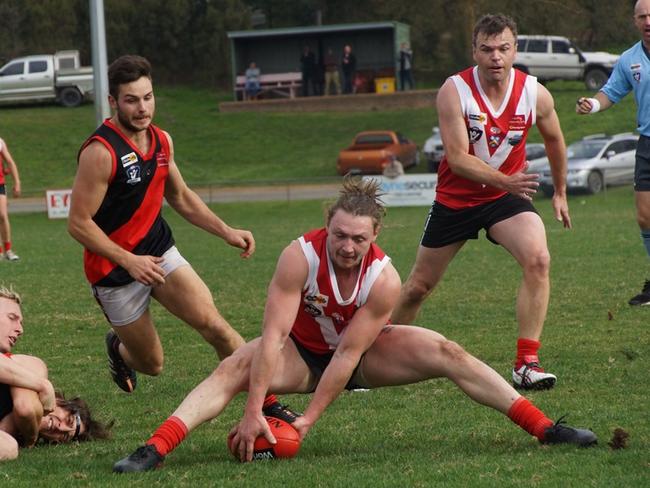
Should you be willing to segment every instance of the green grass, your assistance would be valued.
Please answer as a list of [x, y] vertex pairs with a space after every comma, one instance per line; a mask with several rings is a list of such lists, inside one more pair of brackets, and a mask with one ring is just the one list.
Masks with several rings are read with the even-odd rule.
[[[592, 428], [600, 437], [600, 445], [588, 451], [565, 446], [544, 447], [498, 413], [471, 403], [450, 381], [440, 380], [364, 393], [345, 393], [329, 408], [303, 444], [300, 456], [290, 461], [240, 465], [226, 452], [226, 433], [241, 415], [244, 399], [237, 398], [222, 417], [198, 429], [167, 460], [163, 470], [127, 478], [130, 485], [141, 486], [490, 486], [644, 486], [650, 473], [650, 429], [645, 359], [650, 353], [647, 309], [631, 308], [626, 303], [644, 281], [648, 264], [634, 221], [632, 189], [622, 187], [594, 197], [572, 196], [570, 203], [575, 229], [566, 232], [552, 217], [549, 199], [536, 202], [546, 224], [553, 261], [551, 303], [543, 337], [542, 361], [560, 380], [553, 390], [527, 395], [553, 419], [570, 412], [570, 424]], [[23, 257], [19, 263], [0, 262], [0, 282], [12, 283], [24, 294], [25, 334], [15, 351], [39, 355], [49, 364], [52, 381], [69, 394], [82, 394], [102, 420], [117, 419], [113, 440], [86, 444], [39, 448], [22, 452], [18, 461], [0, 464], [0, 481], [8, 486], [123, 486], [127, 480], [110, 474], [112, 463], [132, 451], [173, 411], [185, 394], [216, 366], [215, 355], [198, 336], [155, 304], [152, 311], [166, 352], [165, 370], [159, 378], [141, 377], [134, 395], [123, 394], [109, 379], [102, 343], [107, 326], [83, 279], [80, 247], [66, 234], [64, 221], [49, 221], [42, 214], [12, 216], [16, 251]], [[322, 224], [322, 202], [229, 203], [213, 207], [228, 223], [254, 230], [259, 250], [250, 261], [240, 261], [237, 252], [166, 211], [180, 249], [208, 284], [223, 315], [248, 339], [258, 336], [267, 285], [280, 250], [299, 233]], [[514, 298], [521, 271], [504, 250], [483, 239], [468, 243], [455, 259], [439, 287], [424, 307], [417, 323], [434, 329], [459, 343], [507, 377], [515, 349]], [[409, 272], [427, 209], [421, 207], [390, 209], [380, 241], [404, 279]], [[628, 449], [613, 451], [606, 445], [615, 427], [624, 427], [631, 435]], [[309, 396], [287, 395], [282, 399], [300, 410], [307, 405]]]
[[[348, 145], [357, 131], [374, 129], [393, 129], [401, 131], [421, 146], [429, 135], [437, 117], [434, 109], [402, 110], [378, 112], [299, 113], [219, 113], [217, 104], [229, 96], [206, 90], [162, 87], [157, 90], [157, 106], [156, 123], [171, 133], [174, 139], [176, 159], [186, 180], [192, 184], [200, 185], [292, 179], [317, 181], [323, 178], [336, 178], [335, 163], [339, 151]], [[76, 156], [80, 145], [93, 130], [95, 123], [94, 107], [89, 105], [71, 109], [44, 105], [35, 107], [0, 107], [0, 136], [6, 139], [19, 166], [25, 194], [41, 194], [45, 188], [70, 188], [76, 169]], [[636, 118], [633, 97], [628, 97], [607, 112], [587, 118], [575, 115], [574, 104], [578, 96], [587, 94], [582, 84], [575, 82], [555, 82], [548, 85], [553, 94], [567, 141], [572, 142], [590, 133], [603, 132], [615, 133], [634, 130]], [[530, 141], [541, 141], [538, 131], [532, 130]], [[427, 171], [424, 163], [416, 171]]]

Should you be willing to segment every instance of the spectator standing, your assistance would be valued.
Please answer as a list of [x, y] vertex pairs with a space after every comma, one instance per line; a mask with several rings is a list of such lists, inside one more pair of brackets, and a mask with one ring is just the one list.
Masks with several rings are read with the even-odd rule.
[[353, 83], [356, 70], [356, 56], [352, 53], [352, 49], [350, 45], [346, 45], [344, 48], [344, 52], [343, 57], [341, 62], [341, 66], [343, 75], [343, 93], [348, 94], [353, 93]]
[[260, 84], [261, 70], [257, 67], [255, 62], [251, 62], [248, 68], [245, 73], [245, 91], [247, 99], [251, 99], [256, 100], [258, 96], [261, 89]]
[[311, 86], [311, 94], [316, 94], [315, 86], [316, 62], [315, 54], [311, 51], [310, 47], [306, 45], [303, 50], [303, 53], [300, 59], [302, 79], [302, 96], [306, 97], [310, 95], [310, 84]]
[[341, 90], [338, 67], [338, 63], [334, 54], [330, 47], [324, 59], [325, 79], [325, 85], [324, 94], [329, 96], [330, 92], [330, 85], [333, 83], [336, 90], [336, 94], [339, 95], [341, 92]]
[[408, 43], [404, 42], [401, 44], [400, 55], [400, 88], [403, 92], [407, 89], [406, 86], [407, 82], [410, 90], [414, 88], [414, 83], [412, 75], [412, 66], [413, 54], [411, 49]]

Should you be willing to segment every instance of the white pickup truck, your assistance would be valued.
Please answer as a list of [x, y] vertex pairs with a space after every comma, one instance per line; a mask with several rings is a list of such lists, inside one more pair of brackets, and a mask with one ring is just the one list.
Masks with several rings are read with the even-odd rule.
[[518, 47], [514, 67], [533, 75], [543, 82], [557, 79], [568, 80], [583, 80], [590, 91], [597, 91], [605, 84], [619, 56], [604, 52], [583, 52], [566, 37], [542, 35], [518, 35]]
[[54, 55], [34, 55], [13, 59], [0, 68], [0, 103], [20, 103], [28, 101], [40, 101], [53, 100], [66, 107], [74, 107], [93, 96], [93, 67], [80, 67], [79, 51], [73, 50], [56, 52]]

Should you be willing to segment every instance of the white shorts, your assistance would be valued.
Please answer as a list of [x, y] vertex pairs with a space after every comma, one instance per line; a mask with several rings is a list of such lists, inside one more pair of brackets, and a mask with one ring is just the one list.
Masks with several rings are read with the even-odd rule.
[[[135, 281], [124, 286], [114, 287], [91, 286], [93, 293], [109, 322], [114, 326], [122, 326], [132, 323], [143, 315], [149, 306], [152, 287]], [[165, 277], [181, 266], [189, 265], [188, 261], [183, 258], [176, 247], [172, 246], [162, 256], [164, 260], [160, 265], [164, 271]]]

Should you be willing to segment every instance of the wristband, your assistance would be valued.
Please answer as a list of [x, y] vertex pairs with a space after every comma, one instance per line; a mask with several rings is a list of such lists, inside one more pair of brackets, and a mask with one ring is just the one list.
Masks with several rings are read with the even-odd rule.
[[601, 105], [600, 107], [600, 102], [595, 98], [587, 98], [587, 99], [591, 104], [592, 107], [589, 113], [595, 113], [600, 111]]

